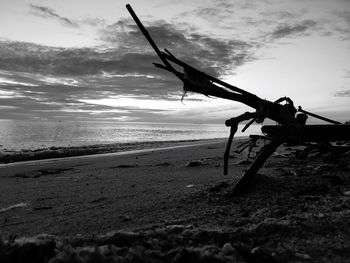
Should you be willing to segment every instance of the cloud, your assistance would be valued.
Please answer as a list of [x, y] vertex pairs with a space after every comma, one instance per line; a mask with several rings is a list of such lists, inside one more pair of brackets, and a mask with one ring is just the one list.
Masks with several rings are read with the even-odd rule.
[[[345, 78], [350, 78], [350, 70], [347, 70], [345, 74]], [[349, 1], [350, 1], [350, 0], [349, 0]]]
[[[129, 20], [121, 20], [116, 23], [100, 31], [100, 37], [107, 48], [102, 49], [96, 48], [57, 48], [21, 42], [0, 41], [0, 69], [25, 72], [34, 72], [42, 74], [50, 74], [64, 76], [95, 75], [105, 71], [115, 75], [120, 74], [152, 75], [164, 77], [167, 73], [153, 67], [151, 62], [159, 62], [159, 60], [136, 26]], [[163, 21], [155, 21], [148, 28], [150, 33], [161, 48], [167, 48], [184, 61], [208, 73], [217, 77], [234, 71], [236, 67], [241, 65], [253, 58], [253, 47], [250, 43], [239, 40], [226, 40], [187, 30], [181, 30]]]
[[266, 1], [235, 1], [219, 0], [207, 2], [205, 5], [195, 6], [194, 5], [193, 9], [179, 14], [177, 18], [185, 17], [189, 17], [189, 19], [193, 19], [193, 17], [198, 17], [203, 19], [207, 22], [214, 24], [215, 26], [226, 27], [232, 23], [233, 19], [238, 18], [240, 19], [254, 9], [259, 10], [262, 6], [267, 5]]
[[93, 18], [90, 17], [83, 19], [81, 22], [88, 25], [96, 27], [104, 27], [106, 25], [106, 21], [104, 19], [100, 18]]
[[[118, 104], [113, 107], [102, 105], [95, 105], [81, 102], [79, 99], [84, 97], [82, 95], [84, 91], [83, 87], [76, 90], [71, 88], [59, 85], [55, 85], [53, 86], [42, 86], [39, 90], [45, 90], [45, 92], [24, 90], [19, 87], [6, 87], [10, 90], [16, 90], [16, 92], [0, 92], [1, 93], [8, 96], [0, 96], [0, 104], [2, 105], [2, 109], [0, 113], [0, 118], [5, 119], [32, 119], [39, 116], [44, 119], [52, 120], [59, 119], [75, 120], [84, 119], [88, 120], [105, 119], [108, 117], [119, 117], [127, 115], [138, 115], [127, 107], [118, 107]], [[93, 97], [93, 93], [89, 94], [89, 90], [85, 90], [85, 94], [89, 97]]]
[[[99, 47], [79, 48], [64, 48], [52, 47], [23, 42], [5, 41], [0, 41], [0, 78], [2, 73], [6, 83], [0, 87], [10, 97], [9, 92], [15, 92], [18, 96], [16, 100], [14, 95], [3, 105], [7, 107], [7, 114], [12, 114], [28, 113], [52, 118], [59, 116], [73, 116], [77, 115], [81, 118], [116, 118], [123, 119], [127, 116], [134, 120], [157, 118], [161, 118], [165, 120], [169, 112], [161, 109], [167, 102], [172, 103], [181, 98], [182, 83], [168, 72], [153, 67], [152, 62], [160, 62], [140, 31], [131, 19], [121, 19], [107, 27], [104, 20], [89, 19], [81, 22], [100, 28], [99, 36], [104, 45]], [[225, 38], [220, 37], [216, 34], [210, 35], [188, 24], [171, 24], [162, 20], [155, 21], [143, 21], [151, 35], [160, 48], [166, 48], [183, 61], [215, 77], [231, 74], [239, 67], [255, 59], [255, 51], [259, 47], [256, 42], [244, 40], [235, 37]], [[316, 22], [308, 19], [297, 23], [282, 24], [271, 33], [274, 39], [300, 34], [305, 34]], [[96, 104], [100, 100], [121, 97], [137, 99], [141, 102], [164, 101], [160, 108], [150, 107], [143, 103], [143, 109], [129, 107], [124, 103], [113, 101], [114, 105]], [[37, 6], [30, 7], [43, 17], [56, 19], [67, 25], [75, 22], [60, 16], [52, 9]], [[229, 16], [231, 6], [220, 5], [220, 10], [227, 9], [223, 16]], [[189, 97], [192, 103], [200, 102], [207, 98], [201, 97]], [[210, 15], [210, 10], [201, 9], [202, 14]], [[24, 83], [29, 85], [20, 85]]]
[[335, 93], [335, 96], [338, 97], [350, 97], [350, 89], [348, 90], [342, 90]]
[[341, 34], [343, 40], [348, 41], [350, 38], [350, 10], [342, 10], [335, 13], [340, 21], [339, 22], [336, 26], [335, 29], [337, 31]]
[[[151, 23], [144, 22], [150, 34], [159, 47], [168, 49], [176, 56], [188, 63], [206, 72], [215, 76], [225, 75], [226, 73], [231, 72], [238, 66], [252, 59], [253, 47], [251, 43], [239, 40], [232, 40], [224, 39], [197, 32], [190, 27], [180, 29], [164, 21], [155, 21]], [[154, 52], [141, 33], [131, 20], [121, 20], [111, 26], [101, 31], [101, 39], [112, 46], [116, 46], [121, 49], [130, 53], [135, 52], [140, 52], [143, 54], [152, 54], [154, 57]]]
[[99, 51], [92, 48], [56, 48], [33, 44], [29, 43], [19, 42], [0, 41], [0, 54], [4, 54], [0, 58], [0, 69], [33, 73], [50, 74], [64, 76], [86, 75], [97, 74], [103, 71], [108, 72], [113, 72], [124, 73], [137, 71], [138, 67], [141, 74], [146, 68], [146, 62], [151, 62], [153, 57], [148, 54], [130, 53], [123, 54], [117, 50]]
[[33, 14], [40, 17], [45, 18], [54, 19], [60, 22], [62, 25], [72, 27], [79, 27], [79, 25], [75, 22], [65, 17], [58, 15], [54, 9], [48, 7], [35, 5], [34, 4], [30, 4], [31, 12]]
[[[0, 87], [6, 94], [6, 103], [0, 102], [7, 109], [1, 113], [17, 120], [22, 114], [26, 119], [35, 116], [41, 116], [45, 118], [64, 118], [61, 116], [80, 118], [115, 118], [124, 119], [128, 115], [132, 120], [153, 119], [160, 116], [165, 120], [168, 112], [157, 108], [144, 106], [142, 110], [121, 105], [99, 105], [87, 102], [92, 99], [99, 100], [119, 97], [138, 98], [144, 101], [180, 101], [182, 93], [182, 83], [169, 73], [154, 67], [151, 62], [160, 62], [142, 34], [131, 19], [121, 19], [112, 25], [106, 26], [103, 20], [92, 20], [80, 22], [100, 27], [99, 35], [105, 46], [85, 48], [61, 48], [14, 41], [0, 41], [0, 75], [5, 81]], [[180, 28], [160, 20], [151, 22], [145, 23], [151, 35], [161, 48], [166, 48], [181, 59], [207, 73], [217, 77], [232, 72], [239, 66], [253, 59], [253, 46], [247, 41], [222, 39], [199, 32], [187, 25]], [[36, 6], [30, 7], [44, 17], [57, 19], [67, 24], [75, 22], [59, 16], [52, 9]], [[207, 97], [201, 96], [190, 96], [191, 103], [199, 103]]]
[[306, 20], [293, 24], [289, 24], [285, 23], [278, 25], [278, 26], [271, 34], [272, 39], [277, 39], [304, 34], [311, 28], [315, 26], [317, 22], [313, 20]]

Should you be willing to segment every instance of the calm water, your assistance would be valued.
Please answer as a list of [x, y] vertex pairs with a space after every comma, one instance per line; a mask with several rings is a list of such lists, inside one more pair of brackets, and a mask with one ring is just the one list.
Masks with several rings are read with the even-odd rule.
[[[12, 121], [2, 120], [0, 123], [0, 148], [14, 150], [44, 148], [54, 146], [76, 146], [115, 143], [154, 141], [183, 140], [221, 138], [227, 138], [229, 134], [229, 129], [223, 125], [209, 124], [194, 125], [192, 124], [170, 124], [148, 123], [107, 123], [85, 122], [34, 122]], [[246, 136], [252, 133], [259, 133], [261, 127], [253, 125], [243, 134], [238, 131], [237, 136]]]

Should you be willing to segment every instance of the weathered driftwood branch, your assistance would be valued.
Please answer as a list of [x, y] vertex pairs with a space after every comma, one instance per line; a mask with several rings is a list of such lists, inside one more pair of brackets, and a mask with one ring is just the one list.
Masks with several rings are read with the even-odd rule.
[[326, 122], [328, 122], [334, 124], [341, 124], [343, 123], [333, 120], [330, 119], [313, 113], [303, 110], [301, 106], [298, 107], [298, 112], [301, 112], [307, 115], [311, 116], [315, 118], [320, 119]]
[[282, 143], [285, 142], [283, 138], [279, 137], [276, 137], [268, 144], [264, 147], [262, 149], [254, 161], [246, 171], [244, 175], [237, 183], [232, 193], [233, 195], [239, 194], [245, 192], [253, 180], [255, 176], [261, 167], [265, 162]]
[[[234, 136], [238, 129], [238, 124], [244, 121], [249, 121], [243, 129], [244, 132], [253, 122], [262, 123], [266, 117], [276, 122], [281, 126], [263, 126], [262, 131], [266, 133], [271, 138], [271, 142], [261, 149], [260, 153], [241, 179], [236, 186], [236, 192], [240, 192], [245, 190], [255, 176], [259, 169], [280, 144], [287, 141], [301, 141], [307, 139], [313, 139], [315, 134], [315, 130], [322, 127], [305, 128], [306, 119], [308, 114], [309, 115], [337, 125], [341, 123], [329, 119], [303, 110], [299, 107], [300, 114], [296, 115], [297, 111], [292, 100], [287, 97], [283, 97], [273, 102], [268, 100], [262, 99], [255, 95], [237, 87], [229, 84], [205, 73], [200, 71], [177, 58], [168, 50], [161, 51], [151, 37], [149, 33], [138, 18], [129, 4], [126, 7], [137, 25], [160, 59], [163, 64], [153, 63], [156, 67], [172, 73], [183, 82], [184, 91], [188, 91], [210, 96], [236, 101], [242, 103], [256, 110], [253, 112], [247, 112], [226, 121], [225, 124], [230, 127], [230, 134], [224, 156], [224, 174], [227, 174], [228, 168], [228, 161], [230, 153], [230, 149]], [[323, 138], [333, 139], [345, 139], [350, 140], [349, 128], [341, 128], [338, 130], [334, 128], [330, 128], [333, 136], [323, 136]], [[176, 70], [172, 64], [174, 64], [182, 68], [183, 72]], [[323, 125], [323, 130], [327, 133], [329, 128], [325, 129]]]
[[164, 64], [166, 68], [178, 77], [181, 78], [181, 77], [178, 73], [171, 65], [167, 60], [162, 57], [162, 53], [159, 49], [157, 45], [155, 43], [146, 29], [138, 18], [137, 16], [129, 4], [127, 4], [126, 7], [130, 14], [141, 31], [157, 54]]

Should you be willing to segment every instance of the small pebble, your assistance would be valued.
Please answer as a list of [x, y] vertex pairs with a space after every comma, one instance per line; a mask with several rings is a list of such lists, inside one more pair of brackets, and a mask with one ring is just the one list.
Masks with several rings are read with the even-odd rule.
[[295, 253], [295, 256], [299, 258], [307, 260], [307, 259], [311, 259], [311, 257], [309, 255], [301, 253]]
[[350, 196], [350, 191], [344, 191], [343, 194], [345, 196]]
[[243, 160], [236, 162], [237, 165], [241, 165], [250, 164], [253, 162], [249, 160]]
[[186, 167], [194, 167], [202, 165], [206, 165], [208, 163], [206, 163], [202, 160], [193, 160], [189, 162], [186, 164]]
[[126, 215], [122, 215], [118, 217], [120, 218], [120, 219], [125, 222], [133, 220], [132, 219], [130, 216]]
[[233, 254], [235, 250], [234, 249], [230, 243], [226, 243], [222, 248], [222, 251], [221, 251], [224, 256], [228, 256]]

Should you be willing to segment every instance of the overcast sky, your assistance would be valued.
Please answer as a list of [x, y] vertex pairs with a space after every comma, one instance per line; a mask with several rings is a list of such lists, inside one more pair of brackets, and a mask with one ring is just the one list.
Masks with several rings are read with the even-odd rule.
[[0, 119], [27, 120], [67, 120], [134, 121], [218, 123], [250, 109], [240, 103], [191, 94], [181, 103], [182, 83], [170, 74], [154, 67], [151, 62], [160, 62], [138, 30], [124, 5], [130, 3], [141, 20], [148, 29], [160, 48], [166, 48], [184, 61], [214, 76], [271, 101], [283, 96], [288, 96], [305, 109], [342, 121], [350, 119], [350, 0], [265, 0], [261, 1], [223, 0], [210, 1], [204, 0], [134, 0], [127, 1], [107, 0], [0, 0]]

